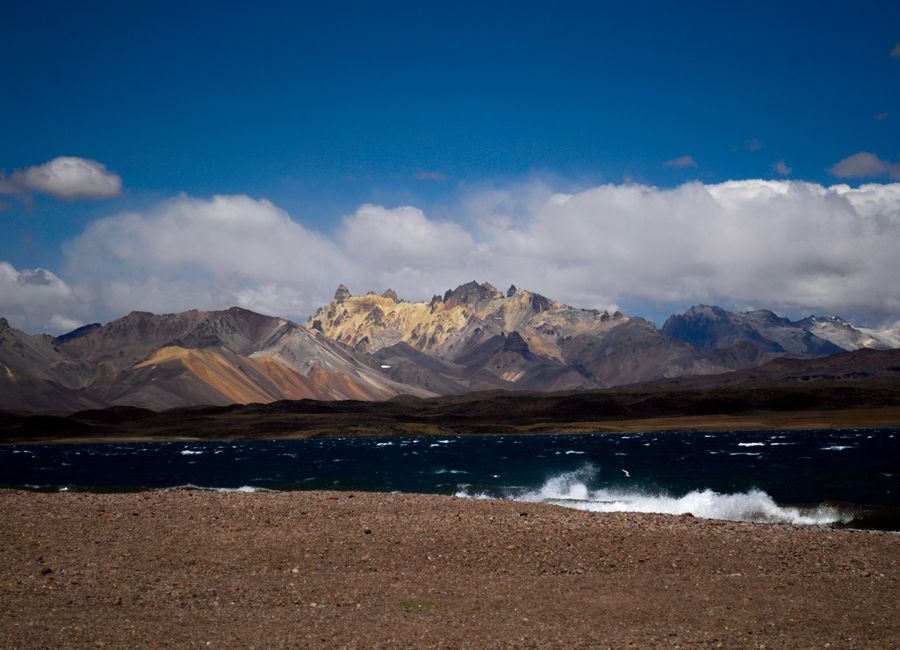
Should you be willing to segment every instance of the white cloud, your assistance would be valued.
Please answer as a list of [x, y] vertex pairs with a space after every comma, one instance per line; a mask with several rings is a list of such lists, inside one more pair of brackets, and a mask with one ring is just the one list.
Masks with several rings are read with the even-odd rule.
[[48, 321], [48, 330], [54, 332], [66, 333], [76, 329], [84, 324], [82, 321], [58, 314], [53, 314]]
[[117, 317], [135, 308], [159, 312], [239, 306], [301, 320], [330, 299], [337, 284], [344, 281], [355, 293], [392, 287], [404, 298], [420, 299], [473, 279], [487, 280], [502, 288], [512, 283], [576, 305], [604, 307], [623, 302], [663, 305], [673, 302], [711, 302], [729, 305], [761, 305], [796, 315], [809, 312], [854, 314], [874, 321], [896, 321], [900, 312], [900, 183], [826, 186], [796, 181], [743, 180], [710, 185], [694, 182], [667, 190], [639, 184], [605, 185], [568, 193], [554, 193], [546, 182], [487, 189], [463, 197], [458, 211], [465, 221], [432, 220], [419, 208], [365, 205], [346, 217], [333, 238], [304, 227], [270, 202], [237, 195], [202, 199], [180, 196], [138, 213], [123, 213], [95, 222], [63, 248], [68, 262], [62, 274], [68, 285], [55, 276], [0, 267], [0, 314], [16, 313], [33, 328], [46, 327], [54, 315], [86, 321]]
[[113, 313], [139, 309], [158, 311], [194, 308], [218, 308], [235, 304], [259, 306], [267, 304], [259, 295], [278, 293], [284, 296], [280, 304], [283, 316], [302, 316], [332, 293], [334, 279], [349, 276], [349, 264], [337, 246], [326, 237], [303, 227], [270, 202], [243, 196], [216, 196], [208, 200], [179, 196], [139, 213], [124, 213], [93, 222], [80, 236], [63, 246], [68, 262], [65, 274]]
[[675, 168], [694, 168], [698, 167], [698, 164], [692, 156], [688, 155], [684, 155], [673, 159], [668, 160], [663, 163], [664, 166]]
[[792, 168], [787, 165], [783, 159], [773, 162], [772, 169], [780, 175], [785, 176], [791, 174]]
[[829, 173], [838, 178], [867, 178], [885, 176], [889, 176], [893, 179], [900, 179], [900, 163], [894, 164], [881, 159], [873, 153], [867, 152], [859, 152], [843, 159], [828, 169]]
[[375, 289], [391, 286], [403, 296], [428, 291], [433, 283], [445, 281], [469, 266], [473, 257], [479, 255], [479, 247], [472, 236], [460, 225], [454, 222], [429, 220], [419, 208], [405, 207], [390, 209], [375, 205], [363, 205], [352, 215], [345, 218], [338, 239], [346, 257], [356, 265], [357, 271], [348, 284], [355, 289], [361, 282], [366, 284], [360, 290]]
[[473, 267], [471, 275], [529, 287], [555, 297], [585, 305], [621, 302], [623, 297], [661, 304], [677, 301], [764, 305], [790, 312], [814, 311], [863, 314], [872, 319], [895, 318], [900, 311], [900, 256], [900, 184], [829, 188], [803, 182], [746, 180], [710, 185], [691, 183], [670, 190], [638, 185], [609, 185], [551, 198], [540, 209], [524, 218], [492, 219], [495, 226], [482, 243], [486, 250], [481, 268]]
[[43, 164], [16, 171], [7, 179], [0, 178], [0, 194], [28, 194], [36, 192], [50, 195], [65, 199], [76, 199], [81, 198], [102, 199], [114, 197], [120, 193], [122, 185], [121, 178], [116, 174], [107, 170], [106, 166], [94, 160], [66, 156], [56, 158]]
[[48, 270], [39, 268], [18, 270], [6, 261], [0, 261], [0, 316], [6, 317], [13, 327], [30, 331], [43, 331], [58, 333], [69, 330], [68, 325], [78, 320], [60, 313], [67, 310], [72, 313], [78, 307], [74, 292], [64, 281]]

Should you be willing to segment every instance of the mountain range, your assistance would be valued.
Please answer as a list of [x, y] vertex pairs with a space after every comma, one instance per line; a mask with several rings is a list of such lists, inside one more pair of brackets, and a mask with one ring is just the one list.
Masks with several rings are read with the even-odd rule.
[[512, 285], [503, 293], [488, 283], [469, 282], [426, 301], [404, 301], [393, 290], [354, 296], [341, 284], [332, 300], [302, 325], [235, 307], [222, 311], [192, 311], [160, 315], [137, 311], [109, 323], [88, 325], [61, 336], [25, 334], [0, 317], [0, 410], [67, 412], [125, 405], [160, 410], [178, 407], [306, 399], [379, 401], [402, 395], [424, 397], [490, 390], [581, 391], [682, 377], [711, 375], [756, 367], [777, 358], [816, 358], [862, 348], [900, 349], [900, 327], [878, 330], [857, 327], [834, 316], [791, 321], [765, 309], [736, 314], [714, 306], [696, 306], [668, 319], [661, 329], [642, 318], [592, 309], [575, 308]]

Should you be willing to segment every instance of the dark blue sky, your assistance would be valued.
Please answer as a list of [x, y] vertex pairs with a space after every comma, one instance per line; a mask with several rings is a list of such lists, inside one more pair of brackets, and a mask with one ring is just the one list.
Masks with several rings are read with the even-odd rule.
[[[18, 267], [60, 267], [60, 245], [98, 218], [175, 195], [244, 194], [268, 198], [301, 223], [328, 234], [361, 203], [419, 206], [436, 217], [452, 218], [461, 193], [535, 177], [553, 179], [564, 190], [631, 181], [669, 188], [691, 180], [713, 183], [729, 179], [778, 178], [772, 164], [784, 160], [792, 178], [827, 184], [838, 182], [825, 170], [846, 157], [862, 150], [894, 163], [900, 153], [900, 57], [890, 53], [900, 39], [900, 2], [655, 2], [633, 3], [589, 2], [314, 2], [30, 2], [6, 1], [0, 22], [0, 55], [4, 68], [0, 106], [0, 167], [8, 174], [65, 155], [98, 160], [123, 178], [123, 195], [104, 202], [32, 196], [29, 203], [5, 196], [0, 217], [0, 258]], [[690, 155], [697, 166], [666, 166], [663, 162]]]

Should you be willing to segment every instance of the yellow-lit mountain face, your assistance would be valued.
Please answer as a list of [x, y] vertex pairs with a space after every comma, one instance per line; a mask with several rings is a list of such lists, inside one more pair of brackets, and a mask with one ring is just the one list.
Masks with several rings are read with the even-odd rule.
[[531, 352], [559, 361], [565, 361], [564, 342], [580, 335], [600, 335], [632, 320], [618, 312], [612, 315], [605, 311], [575, 308], [513, 286], [504, 294], [488, 283], [470, 282], [429, 301], [411, 302], [400, 300], [391, 289], [380, 295], [372, 293], [353, 297], [342, 284], [331, 303], [318, 311], [307, 324], [310, 329], [321, 332], [334, 340], [362, 351], [373, 352], [404, 342], [416, 349], [449, 360], [457, 359], [492, 337], [517, 332], [523, 338]]
[[755, 345], [741, 343], [725, 349], [699, 350], [691, 343], [670, 337], [644, 319], [593, 309], [579, 309], [511, 285], [504, 294], [488, 283], [470, 282], [424, 302], [401, 301], [393, 290], [354, 297], [342, 284], [329, 304], [318, 310], [305, 326], [357, 351], [373, 354], [392, 378], [420, 385], [440, 394], [492, 389], [565, 390], [600, 388], [686, 375], [707, 374], [757, 365], [768, 357]]

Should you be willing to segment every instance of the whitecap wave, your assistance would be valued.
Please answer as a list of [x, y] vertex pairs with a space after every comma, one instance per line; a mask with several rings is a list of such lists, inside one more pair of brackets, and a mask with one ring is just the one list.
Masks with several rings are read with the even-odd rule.
[[[853, 514], [830, 506], [803, 508], [778, 505], [764, 490], [752, 489], [746, 492], [725, 494], [708, 489], [691, 491], [680, 496], [646, 491], [639, 489], [609, 488], [592, 489], [588, 486], [596, 477], [596, 469], [589, 466], [579, 470], [552, 477], [536, 490], [511, 492], [502, 497], [510, 500], [548, 503], [591, 512], [629, 512], [679, 515], [688, 514], [701, 518], [746, 522], [806, 525], [823, 525], [851, 522]], [[491, 498], [486, 493], [471, 493], [466, 489], [461, 489], [456, 496], [475, 498]]]
[[185, 449], [180, 451], [181, 456], [182, 455], [199, 455], [204, 453], [204, 451], [198, 450]]
[[166, 492], [171, 491], [190, 490], [207, 491], [227, 493], [245, 493], [268, 492], [275, 492], [275, 490], [249, 485], [244, 485], [236, 488], [203, 486], [192, 484], [183, 485], [163, 488], [160, 491]]

